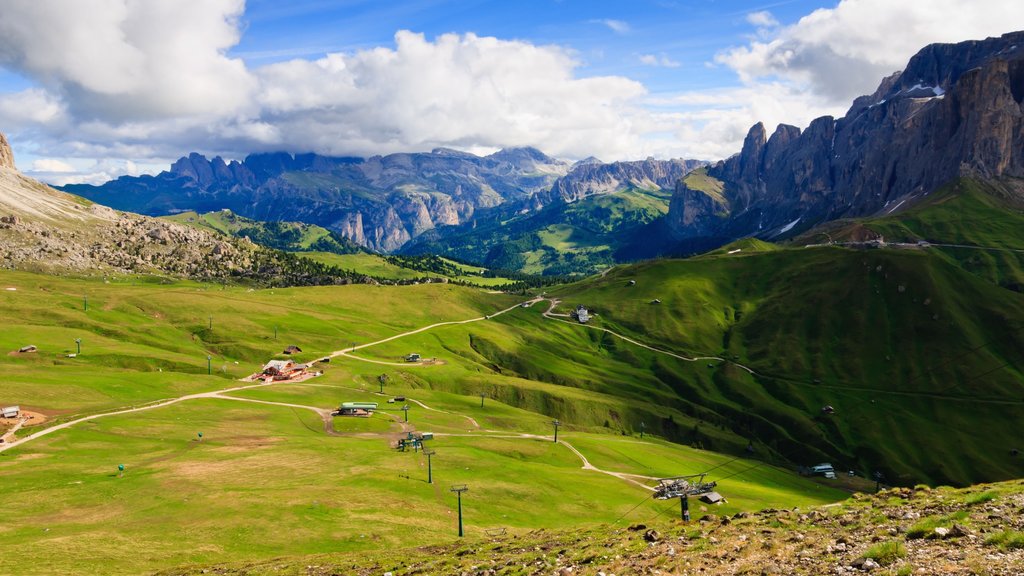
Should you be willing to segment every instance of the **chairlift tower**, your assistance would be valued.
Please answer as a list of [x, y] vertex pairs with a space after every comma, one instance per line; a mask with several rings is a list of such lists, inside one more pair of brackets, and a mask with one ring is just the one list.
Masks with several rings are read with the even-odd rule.
[[410, 410], [410, 406], [407, 404], [400, 409], [404, 412], [404, 421], [408, 423], [408, 411]]
[[436, 454], [436, 451], [432, 449], [428, 449], [424, 448], [423, 454], [427, 456], [428, 460], [428, 484], [432, 484], [432, 468], [431, 457]]
[[654, 498], [664, 500], [680, 498], [681, 518], [684, 522], [690, 522], [690, 517], [688, 501], [689, 496], [696, 496], [711, 492], [717, 486], [716, 482], [705, 482], [706, 474], [693, 475], [659, 479], [659, 484], [655, 491]]
[[453, 485], [450, 490], [456, 493], [458, 498], [458, 526], [459, 538], [464, 536], [462, 512], [461, 495], [464, 492], [469, 490], [466, 484], [462, 484], [460, 485]]
[[551, 422], [551, 423], [554, 427], [554, 437], [553, 441], [556, 443], [558, 442], [558, 431], [559, 427], [563, 424], [558, 420], [556, 419]]

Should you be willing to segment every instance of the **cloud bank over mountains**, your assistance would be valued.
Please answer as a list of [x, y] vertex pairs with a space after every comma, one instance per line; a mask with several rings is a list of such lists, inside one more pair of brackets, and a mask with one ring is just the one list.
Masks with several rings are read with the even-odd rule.
[[[97, 180], [140, 169], [128, 160], [161, 162], [192, 150], [235, 157], [254, 151], [287, 150], [352, 156], [427, 149], [443, 146], [472, 150], [531, 145], [558, 156], [578, 158], [594, 155], [607, 160], [664, 157], [720, 158], [736, 152], [748, 126], [759, 120], [804, 125], [820, 113], [841, 113], [853, 97], [868, 92], [925, 44], [985, 37], [1024, 27], [1024, 4], [1014, 0], [901, 2], [877, 0], [845, 0], [832, 9], [818, 10], [785, 27], [768, 11], [753, 12], [745, 18], [753, 32], [744, 44], [721, 51], [711, 65], [735, 71], [736, 83], [716, 90], [690, 91], [681, 68], [677, 92], [651, 94], [641, 82], [622, 76], [585, 76], [583, 63], [571, 47], [456, 33], [430, 38], [405, 30], [396, 32], [393, 45], [251, 67], [230, 52], [245, 32], [245, 6], [242, 0], [8, 0], [0, 21], [0, 67], [25, 79], [21, 89], [0, 93], [0, 129], [53, 161], [36, 162], [54, 181]], [[638, 67], [678, 65], [663, 55], [642, 55]], [[617, 22], [611, 33], [630, 31], [629, 22]], [[67, 171], [73, 159], [80, 159], [77, 172]]]

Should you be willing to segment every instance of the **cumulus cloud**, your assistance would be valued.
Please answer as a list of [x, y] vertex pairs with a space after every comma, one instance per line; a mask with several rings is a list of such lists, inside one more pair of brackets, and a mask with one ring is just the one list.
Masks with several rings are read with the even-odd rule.
[[[447, 34], [433, 38], [407, 31], [396, 32], [393, 45], [250, 67], [228, 53], [242, 35], [243, 0], [8, 0], [0, 21], [0, 66], [33, 81], [31, 88], [0, 94], [0, 126], [26, 154], [38, 158], [33, 173], [56, 183], [93, 182], [155, 168], [191, 150], [238, 159], [251, 152], [282, 150], [360, 156], [447, 146], [471, 151], [530, 145], [565, 158], [637, 159], [648, 156], [717, 159], [737, 152], [749, 126], [763, 120], [771, 131], [779, 121], [804, 126], [817, 115], [841, 113], [853, 97], [873, 91], [879, 81], [927, 43], [991, 36], [1024, 25], [1024, 2], [987, 0], [984, 9], [966, 0], [902, 3], [886, 0], [843, 0], [835, 8], [815, 11], [792, 25], [780, 25], [770, 12], [748, 13], [745, 25], [757, 30], [744, 44], [721, 52], [713, 64], [735, 72], [738, 87], [651, 96], [641, 83], [621, 76], [586, 77], [570, 48], [467, 34]], [[669, 67], [681, 65], [665, 53], [633, 54], [639, 65]], [[593, 21], [617, 33], [630, 33], [629, 24], [615, 20]]]
[[129, 160], [119, 160], [103, 159], [77, 167], [68, 162], [57, 159], [40, 159], [33, 162], [31, 169], [25, 172], [30, 176], [57, 186], [72, 184], [101, 184], [125, 175], [132, 176], [137, 176], [143, 173], [152, 171], [157, 167], [142, 167]]
[[75, 172], [75, 168], [70, 164], [59, 159], [43, 158], [34, 161], [30, 170], [30, 172], [64, 173]]
[[553, 153], [585, 157], [596, 145], [598, 153], [622, 156], [636, 143], [629, 126], [632, 101], [646, 93], [642, 84], [620, 77], [575, 78], [574, 69], [579, 65], [565, 49], [467, 34], [445, 34], [432, 41], [419, 34], [403, 31], [395, 35], [395, 49], [379, 48], [347, 54], [331, 54], [317, 61], [294, 60], [259, 68], [261, 119], [275, 129], [274, 135], [288, 148], [312, 147], [334, 153], [354, 153], [369, 149], [384, 152], [426, 148], [443, 145], [472, 146], [542, 145]]
[[779, 21], [767, 10], [748, 13], [746, 17], [747, 22], [755, 26], [763, 28], [771, 28], [779, 26]]
[[662, 53], [657, 55], [653, 54], [643, 54], [638, 57], [640, 63], [649, 66], [672, 68], [677, 68], [682, 64], [672, 59], [665, 54]]
[[[767, 78], [779, 78], [803, 84], [833, 104], [845, 104], [854, 97], [873, 92], [882, 77], [902, 68], [911, 56], [928, 43], [953, 42], [996, 35], [1024, 26], [1024, 3], [1017, 0], [933, 0], [925, 2], [897, 2], [890, 0], [842, 0], [835, 8], [816, 10], [792, 25], [779, 28], [768, 38], [761, 38], [718, 55], [715, 61], [733, 69], [748, 83]], [[771, 20], [761, 13], [748, 14], [748, 22], [761, 27]]]

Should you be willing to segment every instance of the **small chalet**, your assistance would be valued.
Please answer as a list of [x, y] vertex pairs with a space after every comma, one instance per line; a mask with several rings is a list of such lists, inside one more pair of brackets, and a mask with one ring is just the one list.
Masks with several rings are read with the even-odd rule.
[[289, 345], [283, 352], [283, 354], [289, 355], [302, 352], [301, 348], [298, 348], [300, 347], [293, 345]]
[[591, 315], [587, 308], [583, 305], [579, 305], [576, 309], [573, 314], [577, 320], [581, 323], [586, 323], [591, 319]]
[[405, 357], [406, 362], [420, 362], [421, 360], [421, 355], [418, 353], [411, 353]]
[[4, 418], [17, 418], [20, 413], [20, 406], [9, 406], [7, 407], [3, 407], [0, 414]]
[[261, 373], [263, 379], [271, 378], [275, 381], [280, 381], [287, 380], [304, 373], [309, 366], [306, 364], [298, 364], [291, 360], [270, 360], [264, 367]]
[[708, 504], [721, 504], [726, 500], [717, 492], [713, 491], [701, 495], [700, 498], [701, 501]]
[[37, 346], [33, 345], [29, 345], [19, 348], [18, 352], [21, 353], [33, 353], [38, 351]]

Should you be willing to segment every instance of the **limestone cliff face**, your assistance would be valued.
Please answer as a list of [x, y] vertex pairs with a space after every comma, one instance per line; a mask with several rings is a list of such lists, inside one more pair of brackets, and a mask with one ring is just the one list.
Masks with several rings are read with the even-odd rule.
[[16, 170], [13, 154], [9, 144], [4, 135], [0, 132], [0, 168], [7, 168], [12, 170]]
[[592, 195], [612, 193], [629, 187], [672, 190], [680, 179], [694, 169], [702, 165], [701, 161], [676, 159], [672, 160], [659, 160], [649, 159], [644, 161], [618, 162], [607, 164], [592, 161], [579, 163], [565, 176], [558, 179], [547, 193], [538, 194], [537, 199], [538, 206], [557, 201], [572, 202]]
[[741, 153], [711, 167], [708, 174], [724, 182], [724, 194], [731, 214], [713, 229], [680, 221], [671, 223], [675, 238], [712, 235], [729, 239], [752, 235], [772, 239], [794, 234], [819, 223], [842, 217], [859, 217], [905, 209], [933, 190], [960, 175], [968, 174], [989, 178], [1024, 176], [1024, 31], [996, 38], [953, 44], [928, 45], [910, 60], [906, 70], [884, 79], [874, 94], [857, 98], [843, 118], [822, 117], [813, 121], [802, 133], [796, 127], [781, 125], [769, 140], [761, 123], [750, 129]]
[[531, 148], [506, 149], [486, 157], [440, 148], [429, 153], [397, 154], [367, 158], [329, 157], [315, 154], [261, 153], [228, 162], [194, 153], [175, 161], [169, 170], [157, 176], [124, 177], [101, 186], [73, 185], [65, 189], [116, 208], [152, 215], [162, 215], [184, 210], [211, 211], [225, 208], [245, 217], [270, 221], [299, 221], [325, 226], [363, 245], [381, 251], [395, 251], [411, 239], [439, 226], [454, 226], [469, 220], [477, 210], [522, 201], [548, 189], [571, 166]]

